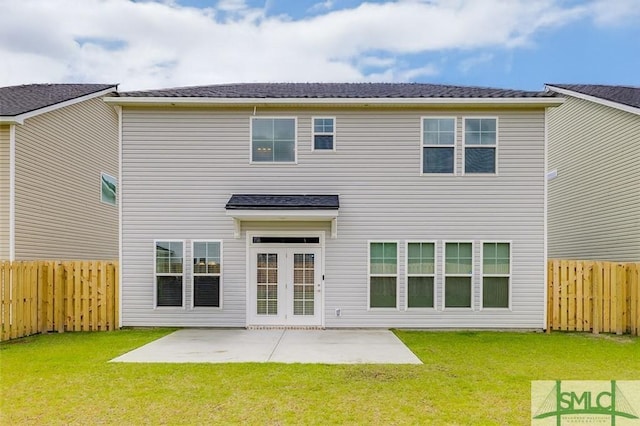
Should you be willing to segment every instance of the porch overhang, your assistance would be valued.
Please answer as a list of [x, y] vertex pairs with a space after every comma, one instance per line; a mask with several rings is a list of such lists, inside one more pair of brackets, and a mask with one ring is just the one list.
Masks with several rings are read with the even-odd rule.
[[234, 238], [240, 238], [242, 221], [314, 221], [323, 222], [327, 221], [331, 223], [331, 238], [337, 238], [337, 222], [339, 206], [339, 195], [319, 195], [297, 194], [276, 195], [272, 194], [233, 194], [225, 206], [226, 215], [234, 219]]

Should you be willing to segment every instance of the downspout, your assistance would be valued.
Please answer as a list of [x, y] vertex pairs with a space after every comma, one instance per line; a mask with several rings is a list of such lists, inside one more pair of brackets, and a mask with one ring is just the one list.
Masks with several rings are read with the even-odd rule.
[[14, 262], [15, 258], [15, 197], [16, 193], [15, 189], [16, 183], [15, 175], [16, 169], [16, 131], [15, 124], [10, 124], [9, 127], [9, 260]]

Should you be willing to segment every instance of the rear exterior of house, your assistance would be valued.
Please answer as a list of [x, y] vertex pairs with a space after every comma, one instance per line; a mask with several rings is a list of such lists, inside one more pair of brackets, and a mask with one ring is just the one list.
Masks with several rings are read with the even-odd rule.
[[116, 183], [118, 174], [118, 117], [114, 108], [103, 101], [102, 97], [116, 93], [116, 85], [92, 84], [34, 84], [0, 88], [0, 258], [4, 260], [71, 259], [118, 259], [118, 209], [115, 195], [117, 189], [108, 185]]
[[624, 86], [548, 84], [547, 88], [566, 97], [566, 101], [561, 107], [552, 109], [549, 114], [549, 170], [552, 174], [549, 184], [549, 200], [548, 241], [550, 257], [564, 259], [590, 259], [629, 262], [640, 260], [640, 88]]
[[178, 326], [407, 327], [544, 328], [545, 302], [545, 109], [562, 101], [546, 93], [414, 84], [241, 84], [127, 93], [106, 100], [121, 106], [122, 322], [124, 326]]

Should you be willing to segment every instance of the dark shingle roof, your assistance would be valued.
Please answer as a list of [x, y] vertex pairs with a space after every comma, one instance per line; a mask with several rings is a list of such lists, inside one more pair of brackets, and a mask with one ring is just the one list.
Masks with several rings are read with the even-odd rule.
[[493, 88], [411, 83], [242, 83], [187, 87], [145, 91], [121, 92], [118, 96], [125, 97], [163, 97], [226, 98], [509, 98], [552, 97], [556, 95], [548, 92], [527, 91]]
[[0, 116], [15, 116], [47, 107], [63, 102], [111, 88], [116, 88], [117, 84], [31, 84], [5, 87], [0, 87]]
[[301, 194], [285, 195], [253, 194], [233, 194], [226, 205], [226, 209], [232, 210], [235, 209], [262, 209], [273, 210], [296, 209], [302, 210], [311, 209], [339, 209], [339, 195], [299, 195]]
[[613, 85], [601, 85], [579, 84], [547, 84], [547, 86], [553, 86], [558, 88], [572, 91], [610, 101], [625, 105], [631, 106], [636, 108], [640, 108], [640, 87]]

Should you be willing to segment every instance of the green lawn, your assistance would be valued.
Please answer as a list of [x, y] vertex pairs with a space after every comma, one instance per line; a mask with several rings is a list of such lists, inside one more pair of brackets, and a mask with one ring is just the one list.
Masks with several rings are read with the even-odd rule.
[[396, 331], [397, 335], [420, 357], [425, 365], [327, 365], [243, 364], [141, 364], [107, 363], [112, 358], [168, 333], [168, 329], [124, 330], [118, 332], [53, 334], [30, 337], [0, 344], [1, 424], [210, 424], [214, 423], [279, 424], [530, 424], [530, 380], [574, 379], [595, 380], [640, 380], [640, 338], [585, 334], [485, 332], [436, 332]]

